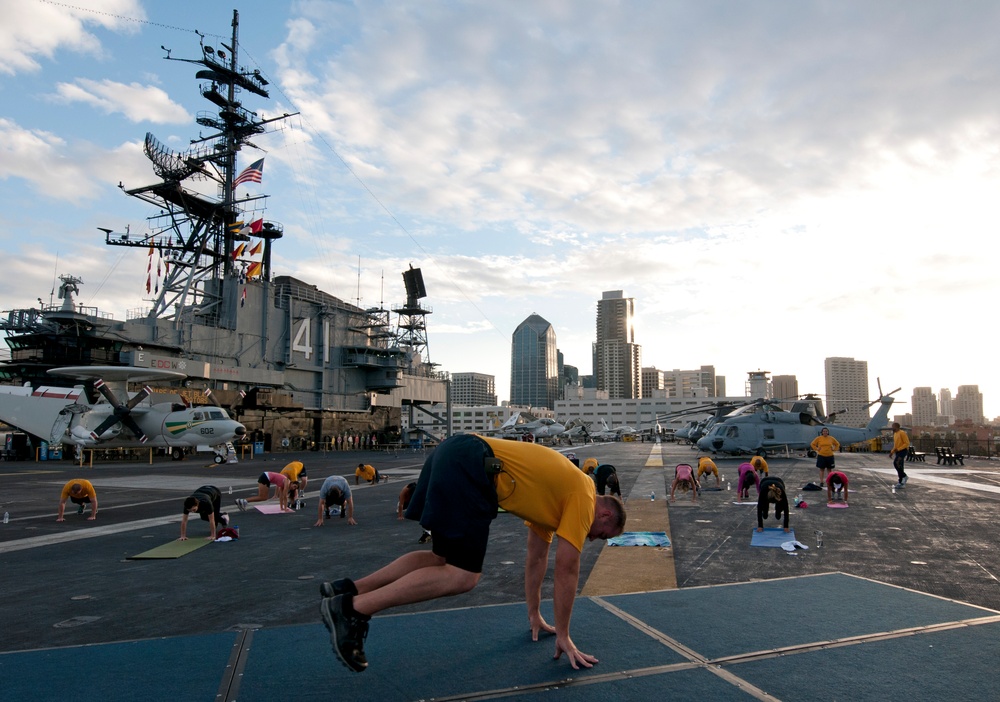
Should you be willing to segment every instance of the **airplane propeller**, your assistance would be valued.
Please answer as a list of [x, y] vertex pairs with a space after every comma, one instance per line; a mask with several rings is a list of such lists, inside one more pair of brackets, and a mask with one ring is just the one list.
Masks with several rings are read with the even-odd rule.
[[142, 444], [149, 439], [131, 415], [133, 409], [150, 395], [152, 391], [148, 386], [144, 388], [126, 403], [121, 403], [111, 389], [99, 378], [94, 383], [94, 389], [102, 394], [113, 408], [113, 413], [95, 429], [91, 432], [91, 436], [96, 442], [107, 431], [115, 425], [120, 423], [131, 431]]
[[[247, 394], [244, 390], [239, 390], [236, 400], [230, 405], [229, 410], [234, 411], [240, 407]], [[211, 389], [207, 387], [204, 391], [204, 395], [209, 399], [214, 406], [222, 408], [222, 406], [215, 397]]]

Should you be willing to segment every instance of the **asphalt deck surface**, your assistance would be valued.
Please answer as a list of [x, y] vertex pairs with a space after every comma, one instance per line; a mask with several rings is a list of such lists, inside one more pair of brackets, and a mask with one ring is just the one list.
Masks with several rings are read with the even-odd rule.
[[[0, 525], [0, 652], [239, 631], [317, 622], [318, 583], [344, 576], [360, 577], [415, 548], [422, 529], [414, 523], [395, 519], [398, 492], [419, 473], [424, 453], [288, 453], [259, 456], [234, 465], [208, 466], [198, 457], [179, 462], [159, 458], [154, 464], [110, 463], [81, 468], [68, 461], [0, 463], [0, 512], [9, 512], [9, 523]], [[966, 458], [965, 467], [907, 462], [908, 486], [894, 492], [895, 474], [887, 454], [837, 454], [837, 467], [850, 478], [850, 508], [827, 509], [824, 492], [802, 492], [807, 509], [792, 509], [791, 524], [797, 539], [811, 547], [791, 557], [780, 549], [749, 546], [756, 518], [754, 506], [733, 505], [738, 458], [715, 457], [724, 478], [721, 491], [705, 490], [695, 506], [686, 495], [671, 504], [666, 498], [677, 462], [696, 463], [697, 451], [683, 445], [630, 442], [558, 448], [616, 466], [628, 504], [667, 511], [672, 548], [661, 551], [663, 559], [672, 559], [678, 587], [686, 588], [836, 572], [859, 576], [1000, 611], [1000, 551], [997, 547], [995, 516], [1000, 495], [1000, 463]], [[394, 614], [523, 602], [524, 525], [512, 515], [500, 514], [492, 529], [483, 577], [473, 592], [398, 609]], [[178, 538], [182, 499], [204, 483], [218, 486], [242, 537], [233, 543], [214, 543], [175, 560], [131, 560], [127, 558]], [[239, 511], [231, 500], [256, 493], [256, 476], [297, 459], [306, 463], [310, 479], [305, 510], [281, 516]], [[387, 484], [356, 486], [356, 527], [336, 518], [315, 529], [316, 493], [324, 477], [345, 474], [353, 485], [353, 468], [360, 462], [370, 463], [391, 478]], [[82, 477], [94, 482], [100, 507], [97, 521], [88, 521], [67, 503], [66, 523], [54, 521], [60, 489], [67, 480]], [[792, 498], [819, 475], [813, 459], [770, 457], [771, 474], [783, 478]], [[585, 588], [605, 544], [587, 544], [581, 562], [580, 588]], [[616, 573], [623, 594], [636, 591], [629, 583], [645, 576], [637, 568]], [[187, 530], [190, 538], [205, 538], [207, 523], [192, 519]], [[551, 599], [551, 566], [542, 594]], [[816, 548], [816, 530], [823, 531], [823, 548]]]

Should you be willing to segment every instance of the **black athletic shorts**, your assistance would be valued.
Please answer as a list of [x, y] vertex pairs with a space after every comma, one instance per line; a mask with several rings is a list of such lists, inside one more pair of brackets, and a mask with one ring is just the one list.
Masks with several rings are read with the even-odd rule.
[[817, 456], [817, 468], [824, 469], [831, 469], [835, 467], [835, 456]]

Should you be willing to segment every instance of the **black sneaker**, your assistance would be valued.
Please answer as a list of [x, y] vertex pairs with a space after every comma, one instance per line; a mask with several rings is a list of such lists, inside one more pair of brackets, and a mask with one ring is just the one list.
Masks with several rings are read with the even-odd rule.
[[331, 598], [339, 595], [346, 594], [357, 595], [358, 591], [353, 581], [347, 577], [330, 582], [323, 582], [320, 587], [320, 592], [323, 598]]
[[432, 537], [430, 532], [425, 531], [419, 539], [417, 543], [422, 544], [430, 542]]
[[345, 595], [340, 595], [333, 598], [324, 598], [321, 602], [320, 610], [323, 623], [329, 631], [332, 647], [339, 660], [350, 669], [356, 672], [363, 672], [367, 667], [368, 663], [363, 650], [364, 641], [367, 636], [369, 625], [358, 616], [345, 613], [344, 608]]
[[324, 509], [324, 518], [327, 519], [331, 518], [331, 514], [329, 509]]
[[900, 481], [903, 486], [905, 486], [908, 480], [908, 475], [904, 475], [901, 481]]
[[84, 505], [80, 505], [78, 508], [77, 513], [78, 515], [82, 515], [83, 514], [85, 510], [85, 506]]

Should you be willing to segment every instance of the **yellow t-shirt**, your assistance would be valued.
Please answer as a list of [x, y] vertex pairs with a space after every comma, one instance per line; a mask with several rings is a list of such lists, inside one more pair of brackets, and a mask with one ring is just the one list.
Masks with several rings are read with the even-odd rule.
[[503, 462], [503, 472], [498, 477], [499, 506], [525, 520], [528, 526], [547, 543], [551, 543], [554, 534], [567, 541], [581, 552], [593, 523], [596, 498], [596, 487], [594, 481], [570, 462], [565, 456], [547, 447], [532, 443], [482, 437], [491, 448], [495, 457]]
[[373, 481], [375, 478], [376, 472], [373, 466], [365, 464], [367, 465], [357, 467], [355, 475], [360, 478], [367, 481]]
[[304, 469], [304, 464], [299, 461], [293, 461], [285, 466], [280, 472], [292, 481], [298, 481], [299, 476]]
[[698, 467], [698, 477], [703, 474], [712, 473], [718, 476], [718, 470], [716, 465], [712, 459], [706, 456], [704, 456], [699, 458]]
[[597, 467], [598, 466], [598, 462], [596, 458], [591, 457], [586, 459], [583, 464], [581, 468], [583, 472], [589, 475], [592, 474]]
[[907, 434], [901, 429], [893, 433], [893, 452], [897, 453], [905, 451], [909, 448], [910, 442]]
[[751, 458], [750, 462], [758, 472], [768, 475], [768, 465], [766, 461], [763, 457], [759, 456], [755, 456]]
[[71, 495], [71, 489], [74, 484], [81, 484], [83, 491], [79, 497], [81, 498], [85, 496], [91, 499], [96, 499], [96, 492], [91, 482], [85, 479], [75, 479], [66, 483], [62, 490], [60, 500], [67, 500]]
[[827, 457], [835, 455], [834, 453], [840, 446], [839, 442], [832, 436], [819, 435], [811, 442], [811, 448], [816, 451], [818, 455]]

